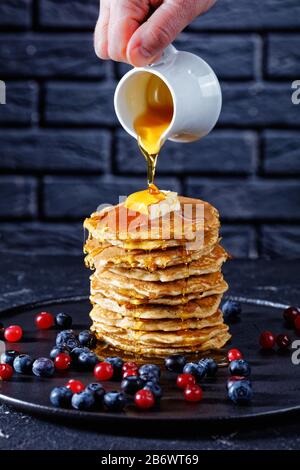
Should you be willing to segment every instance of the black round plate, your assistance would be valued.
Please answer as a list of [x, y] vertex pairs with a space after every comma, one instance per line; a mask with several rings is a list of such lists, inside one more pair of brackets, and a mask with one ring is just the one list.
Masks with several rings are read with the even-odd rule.
[[[124, 425], [130, 422], [157, 422], [173, 424], [183, 422], [214, 423], [237, 421], [288, 413], [300, 410], [300, 367], [293, 365], [291, 359], [292, 350], [283, 354], [275, 351], [266, 354], [259, 349], [258, 342], [259, 333], [266, 329], [279, 333], [284, 329], [281, 309], [266, 304], [262, 301], [248, 301], [244, 299], [241, 320], [229, 326], [233, 337], [230, 347], [236, 347], [243, 351], [245, 358], [251, 362], [254, 397], [250, 406], [236, 406], [228, 400], [226, 392], [227, 367], [220, 369], [216, 380], [203, 382], [203, 402], [192, 404], [184, 401], [182, 391], [176, 388], [175, 382], [176, 376], [164, 371], [162, 375], [162, 383], [164, 394], [160, 408], [145, 412], [137, 410], [133, 404], [129, 404], [123, 413], [112, 413], [102, 410], [91, 412], [84, 412], [68, 409], [58, 409], [51, 406], [49, 396], [52, 388], [65, 384], [69, 378], [77, 378], [87, 384], [94, 380], [91, 372], [70, 371], [56, 374], [53, 378], [43, 379], [32, 376], [18, 376], [16, 373], [10, 381], [0, 383], [0, 400], [21, 410], [38, 414], [90, 422], [99, 422], [108, 421]], [[33, 320], [35, 313], [45, 309], [54, 313], [65, 311], [72, 315], [75, 323], [74, 329], [78, 330], [87, 328], [89, 323], [88, 314], [90, 307], [88, 300], [80, 298], [67, 298], [6, 310], [0, 314], [0, 319], [5, 325], [20, 324], [24, 329], [24, 339], [20, 343], [6, 345], [10, 349], [16, 349], [21, 352], [27, 353], [35, 357], [48, 356], [54, 342], [57, 330], [40, 331], [36, 330]], [[119, 382], [106, 382], [105, 387], [108, 391], [119, 389]], [[296, 335], [290, 330], [291, 337]]]

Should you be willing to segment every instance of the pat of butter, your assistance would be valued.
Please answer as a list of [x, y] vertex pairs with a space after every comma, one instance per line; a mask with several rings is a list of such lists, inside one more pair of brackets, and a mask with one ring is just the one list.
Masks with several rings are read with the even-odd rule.
[[174, 212], [180, 210], [180, 204], [177, 193], [175, 192], [162, 190], [161, 192], [165, 195], [165, 199], [156, 204], [149, 206], [149, 217], [151, 220], [157, 218], [162, 217], [168, 214], [169, 213]]
[[141, 213], [148, 216], [151, 219], [162, 217], [167, 214], [176, 211], [180, 210], [180, 204], [177, 193], [170, 191], [162, 190], [157, 194], [152, 194], [147, 190], [145, 191], [141, 191], [133, 194], [128, 197], [125, 202], [125, 207], [133, 211]]

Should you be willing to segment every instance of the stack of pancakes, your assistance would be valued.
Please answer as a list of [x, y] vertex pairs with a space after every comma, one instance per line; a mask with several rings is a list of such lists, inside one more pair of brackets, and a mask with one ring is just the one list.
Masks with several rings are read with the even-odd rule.
[[[169, 354], [194, 352], [222, 348], [229, 339], [230, 335], [219, 308], [222, 296], [228, 287], [220, 270], [228, 255], [219, 244], [219, 218], [217, 210], [207, 203], [201, 200], [179, 197], [180, 209], [152, 220], [142, 214], [133, 213], [122, 204], [93, 213], [83, 224], [89, 234], [84, 248], [86, 255], [85, 261], [87, 266], [94, 270], [91, 280], [91, 300], [93, 308], [90, 314], [93, 323], [92, 328], [98, 339], [124, 351], [142, 355], [162, 357]], [[183, 209], [189, 205], [188, 214]]]

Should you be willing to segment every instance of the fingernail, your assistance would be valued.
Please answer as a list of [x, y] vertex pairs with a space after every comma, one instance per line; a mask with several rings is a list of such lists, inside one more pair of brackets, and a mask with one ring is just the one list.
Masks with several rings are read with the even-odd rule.
[[148, 50], [143, 46], [142, 45], [139, 47], [139, 51], [142, 56], [148, 59], [150, 58], [154, 58], [155, 56], [155, 54], [154, 54]]

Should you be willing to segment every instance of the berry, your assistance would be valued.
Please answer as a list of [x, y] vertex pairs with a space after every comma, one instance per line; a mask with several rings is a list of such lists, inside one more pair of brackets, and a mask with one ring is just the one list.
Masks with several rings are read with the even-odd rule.
[[107, 362], [111, 364], [113, 366], [114, 370], [114, 374], [112, 378], [115, 380], [121, 379], [122, 377], [122, 368], [124, 363], [123, 360], [119, 357], [109, 357], [105, 359], [105, 362]]
[[69, 354], [64, 353], [60, 353], [55, 357], [54, 362], [55, 368], [59, 370], [64, 370], [69, 369], [69, 368], [71, 364], [71, 358]]
[[71, 381], [70, 379], [66, 385], [66, 387], [72, 391], [74, 393], [79, 393], [85, 389], [85, 388], [84, 384], [80, 381], [79, 380], [71, 379]]
[[136, 392], [134, 399], [136, 406], [141, 409], [149, 409], [153, 407], [155, 403], [155, 400], [154, 395], [152, 391], [147, 389], [143, 389]]
[[6, 341], [11, 342], [16, 342], [20, 341], [23, 335], [23, 331], [21, 327], [17, 325], [12, 325], [10, 326], [4, 330], [4, 337]]
[[138, 365], [134, 362], [125, 362], [122, 367], [122, 371], [123, 373], [128, 370], [133, 370], [138, 371]]
[[206, 372], [207, 377], [209, 377], [211, 378], [215, 376], [217, 372], [218, 368], [218, 364], [217, 363], [214, 359], [210, 358], [203, 358], [197, 363], [200, 365], [204, 365]]
[[64, 330], [58, 333], [56, 339], [56, 345], [59, 346], [65, 346], [67, 341], [67, 340], [71, 339], [76, 340], [76, 336], [74, 331], [70, 329], [66, 330]]
[[279, 348], [282, 349], [286, 349], [290, 346], [291, 342], [291, 341], [288, 335], [284, 334], [278, 334], [276, 338], [276, 342]]
[[239, 359], [243, 359], [243, 355], [238, 349], [234, 348], [232, 349], [230, 349], [227, 354], [228, 361], [231, 362]]
[[122, 411], [126, 404], [126, 398], [124, 394], [116, 391], [112, 391], [105, 394], [103, 400], [104, 404], [110, 412], [111, 411], [115, 412], [118, 411]]
[[149, 390], [153, 393], [155, 400], [160, 400], [163, 394], [161, 386], [157, 383], [151, 382], [146, 382], [146, 383], [142, 389]]
[[155, 364], [143, 364], [139, 369], [139, 374], [140, 376], [144, 375], [146, 376], [150, 374], [156, 375], [159, 378], [161, 374], [161, 371], [159, 366]]
[[130, 376], [122, 380], [121, 385], [121, 391], [129, 395], [133, 395], [144, 386], [144, 382], [140, 377], [134, 376]]
[[56, 326], [61, 329], [67, 329], [71, 328], [72, 324], [73, 321], [71, 316], [63, 312], [61, 312], [56, 315], [55, 320]]
[[78, 410], [82, 410], [86, 411], [90, 410], [94, 407], [95, 403], [95, 401], [94, 394], [86, 390], [79, 393], [75, 393], [72, 397], [72, 407]]
[[242, 311], [241, 305], [239, 302], [232, 300], [228, 299], [230, 300], [225, 301], [222, 307], [223, 316], [228, 318], [230, 317], [234, 318], [240, 315]]
[[203, 394], [202, 389], [199, 385], [189, 385], [185, 388], [184, 393], [184, 397], [186, 401], [193, 402], [197, 402], [201, 401], [202, 397]]
[[32, 359], [29, 355], [23, 354], [17, 356], [14, 360], [13, 365], [15, 371], [20, 374], [26, 374], [31, 372], [32, 368], [32, 363], [33, 363]]
[[287, 308], [283, 311], [283, 316], [285, 321], [288, 326], [294, 326], [294, 323], [297, 316], [300, 315], [300, 310], [297, 308], [292, 306]]
[[55, 369], [54, 364], [52, 360], [47, 358], [42, 357], [35, 360], [32, 367], [32, 371], [36, 376], [41, 377], [49, 377], [53, 376]]
[[54, 324], [54, 318], [52, 314], [47, 312], [41, 312], [35, 316], [35, 324], [37, 328], [42, 330], [51, 328]]
[[80, 347], [80, 345], [79, 341], [75, 338], [69, 337], [71, 338], [66, 339], [64, 346], [69, 348], [71, 351], [76, 348], [79, 347]]
[[0, 361], [1, 364], [8, 364], [12, 366], [15, 358], [16, 357], [20, 354], [17, 351], [13, 350], [7, 350], [1, 354]]
[[295, 318], [294, 323], [295, 330], [296, 329], [299, 333], [300, 329], [300, 314]]
[[275, 345], [275, 341], [276, 343], [275, 337], [272, 332], [268, 331], [263, 331], [265, 332], [262, 332], [259, 338], [259, 343], [262, 349], [268, 350], [273, 348]]
[[196, 384], [196, 380], [194, 376], [195, 375], [187, 374], [189, 373], [178, 374], [176, 382], [178, 387], [182, 389], [184, 389], [189, 385], [194, 385]]
[[238, 359], [240, 360], [235, 360], [230, 363], [228, 368], [230, 375], [235, 376], [239, 376], [248, 377], [252, 371], [248, 362], [242, 359]]
[[0, 364], [0, 379], [4, 380], [8, 380], [12, 377], [13, 373], [13, 369], [11, 365], [7, 364]]
[[93, 333], [89, 330], [85, 330], [80, 332], [78, 338], [81, 345], [84, 346], [91, 348], [93, 348], [96, 344], [96, 339]]
[[71, 390], [65, 386], [60, 386], [62, 387], [55, 387], [51, 392], [50, 397], [50, 401], [52, 405], [56, 407], [67, 408], [71, 406], [71, 402], [73, 394]]
[[227, 382], [226, 386], [228, 391], [229, 389], [235, 382], [240, 381], [247, 381], [247, 382], [251, 387], [251, 383], [249, 379], [245, 377], [239, 376], [231, 376], [227, 381]]
[[101, 362], [95, 366], [94, 371], [94, 375], [97, 379], [101, 381], [105, 381], [109, 380], [113, 377], [114, 371], [113, 366], [109, 363], [105, 362]]
[[90, 383], [86, 388], [85, 390], [88, 391], [94, 395], [94, 397], [96, 404], [100, 404], [103, 402], [103, 398], [105, 393], [105, 390], [101, 384], [97, 383]]
[[165, 360], [165, 366], [168, 371], [180, 373], [182, 372], [184, 367], [187, 362], [187, 360], [185, 356], [178, 354], [168, 356]]
[[158, 383], [160, 379], [160, 378], [156, 373], [152, 372], [150, 372], [140, 375], [140, 378], [145, 382], [153, 382]]
[[78, 365], [78, 361], [80, 354], [86, 352], [84, 353], [89, 353], [90, 351], [90, 349], [86, 347], [74, 347], [76, 348], [72, 349], [70, 354], [72, 359], [72, 362], [76, 365]]
[[228, 398], [236, 404], [240, 405], [241, 404], [246, 404], [250, 402], [252, 398], [253, 394], [251, 385], [247, 382], [249, 381], [241, 380], [243, 381], [237, 381], [230, 386], [228, 390]]
[[136, 370], [132, 370], [128, 369], [130, 370], [125, 371], [122, 376], [123, 378], [124, 379], [131, 376], [137, 376], [137, 372]]
[[78, 365], [86, 370], [93, 370], [93, 369], [99, 362], [99, 360], [96, 354], [92, 352], [83, 352], [79, 355], [78, 360]]
[[200, 380], [205, 377], [206, 372], [205, 367], [203, 364], [200, 365], [196, 363], [191, 363], [188, 363], [184, 366], [183, 371], [184, 374], [189, 374], [194, 375], [197, 380]]
[[60, 353], [69, 354], [70, 356], [70, 349], [65, 346], [54, 346], [50, 352], [50, 357], [53, 361]]

